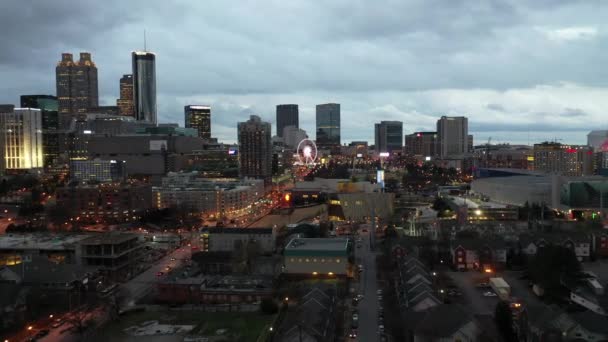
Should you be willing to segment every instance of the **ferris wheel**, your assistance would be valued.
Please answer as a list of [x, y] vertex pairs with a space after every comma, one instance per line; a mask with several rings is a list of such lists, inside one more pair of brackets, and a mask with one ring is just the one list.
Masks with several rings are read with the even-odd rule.
[[297, 156], [298, 162], [302, 165], [314, 165], [317, 158], [317, 149], [316, 145], [312, 140], [308, 139], [304, 139], [297, 145]]

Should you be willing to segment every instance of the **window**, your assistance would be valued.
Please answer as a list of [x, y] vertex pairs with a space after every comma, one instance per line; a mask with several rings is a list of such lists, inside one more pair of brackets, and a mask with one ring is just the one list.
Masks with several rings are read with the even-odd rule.
[[307, 258], [305, 260], [307, 263], [311, 261], [309, 260], [311, 259]]
[[336, 259], [336, 263], [340, 263], [342, 261], [340, 259]]

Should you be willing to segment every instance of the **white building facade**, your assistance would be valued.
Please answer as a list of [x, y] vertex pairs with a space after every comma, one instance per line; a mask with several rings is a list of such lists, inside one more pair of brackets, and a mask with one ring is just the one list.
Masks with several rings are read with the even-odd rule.
[[[41, 110], [32, 108], [15, 108], [12, 110], [0, 110], [0, 145], [2, 152], [2, 166], [0, 169], [13, 170], [28, 170], [32, 169], [43, 168], [42, 119]], [[8, 105], [3, 107], [8, 109]]]

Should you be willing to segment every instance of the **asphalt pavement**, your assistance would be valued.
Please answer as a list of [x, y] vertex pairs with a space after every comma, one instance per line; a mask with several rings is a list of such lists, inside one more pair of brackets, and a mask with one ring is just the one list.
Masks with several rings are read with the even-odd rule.
[[376, 267], [376, 254], [370, 249], [370, 232], [360, 234], [362, 241], [362, 247], [356, 249], [356, 255], [357, 263], [363, 265], [363, 271], [360, 276], [359, 283], [359, 293], [364, 296], [363, 300], [358, 304], [359, 325], [357, 341], [373, 342], [378, 340], [377, 307], [378, 309], [377, 290]]

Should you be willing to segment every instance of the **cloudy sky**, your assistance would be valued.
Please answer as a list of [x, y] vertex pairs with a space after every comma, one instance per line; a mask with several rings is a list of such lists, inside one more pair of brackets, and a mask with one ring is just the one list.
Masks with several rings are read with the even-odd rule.
[[493, 142], [529, 143], [560, 138], [569, 143], [584, 143], [590, 129], [608, 129], [608, 26], [608, 1], [535, 0], [531, 1], [411, 0], [368, 1], [364, 0], [285, 0], [245, 1], [79, 0], [3, 0], [0, 9], [0, 103], [18, 103], [19, 94], [38, 93], [55, 94], [55, 66], [62, 52], [90, 51], [99, 69], [100, 105], [114, 105], [120, 76], [131, 70], [130, 51], [143, 48], [143, 30], [147, 32], [148, 49], [157, 54], [157, 77], [159, 121], [183, 123], [183, 105], [188, 104], [212, 104], [212, 134], [225, 141], [235, 141], [236, 123], [255, 113], [274, 124], [276, 103], [299, 103], [301, 126], [314, 138], [314, 106], [319, 103], [338, 102], [342, 104], [342, 141], [373, 140], [373, 123], [382, 120], [402, 120], [406, 133], [422, 130], [434, 130], [436, 119], [442, 115], [466, 115], [477, 144], [491, 137]]

